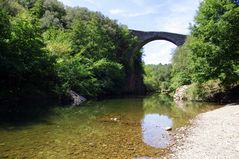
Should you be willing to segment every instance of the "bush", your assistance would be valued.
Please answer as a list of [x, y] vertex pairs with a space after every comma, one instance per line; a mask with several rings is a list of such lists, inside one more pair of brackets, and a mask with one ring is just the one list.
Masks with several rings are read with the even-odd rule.
[[226, 89], [222, 86], [222, 82], [218, 80], [210, 80], [206, 82], [201, 84], [197, 83], [195, 83], [191, 84], [187, 91], [186, 95], [188, 100], [203, 101], [211, 101], [212, 98], [218, 93], [220, 93], [224, 91]]

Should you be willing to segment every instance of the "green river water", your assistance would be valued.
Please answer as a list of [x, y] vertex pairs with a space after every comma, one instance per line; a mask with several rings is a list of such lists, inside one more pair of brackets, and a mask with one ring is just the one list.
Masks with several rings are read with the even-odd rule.
[[100, 158], [105, 159], [115, 159], [153, 157], [159, 157], [168, 152], [167, 148], [173, 139], [169, 132], [165, 131], [165, 127], [172, 127], [173, 131], [177, 128], [184, 126], [189, 123], [190, 119], [194, 118], [197, 114], [217, 108], [221, 106], [215, 104], [201, 103], [176, 104], [169, 97], [160, 95], [153, 95], [145, 97], [117, 99], [113, 99], [101, 101], [91, 101], [83, 104], [82, 106], [73, 108], [61, 107], [57, 107], [50, 109], [45, 112], [38, 111], [38, 114], [25, 114], [22, 116], [17, 116], [13, 119], [8, 121], [0, 121], [0, 158], [19, 159], [96, 159]]

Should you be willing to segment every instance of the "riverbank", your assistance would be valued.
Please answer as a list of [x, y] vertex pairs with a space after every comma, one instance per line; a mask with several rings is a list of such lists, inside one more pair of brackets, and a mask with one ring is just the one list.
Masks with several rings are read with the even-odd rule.
[[223, 158], [231, 159], [235, 159], [239, 157], [239, 104], [231, 104], [218, 109], [208, 112], [200, 114], [196, 119], [192, 121], [192, 125], [187, 128], [176, 138], [178, 138], [175, 144], [171, 147], [172, 153], [165, 158], [171, 159], [192, 159], [190, 158], [199, 159], [203, 158], [212, 159], [216, 158], [220, 159]]

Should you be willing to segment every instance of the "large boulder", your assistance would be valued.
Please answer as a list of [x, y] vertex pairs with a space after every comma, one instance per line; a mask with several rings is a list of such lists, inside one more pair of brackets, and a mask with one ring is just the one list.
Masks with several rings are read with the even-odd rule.
[[176, 89], [176, 91], [174, 95], [174, 100], [177, 101], [183, 101], [188, 100], [187, 95], [187, 91], [189, 87], [189, 85], [184, 85]]
[[81, 96], [74, 91], [73, 90], [69, 90], [71, 91], [68, 91], [68, 93], [70, 97], [72, 102], [71, 103], [72, 106], [78, 106], [85, 101], [86, 101], [86, 98], [82, 97], [84, 96]]

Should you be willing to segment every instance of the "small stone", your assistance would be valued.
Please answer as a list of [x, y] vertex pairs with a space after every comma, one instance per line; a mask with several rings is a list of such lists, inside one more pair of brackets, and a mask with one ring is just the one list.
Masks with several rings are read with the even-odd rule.
[[165, 130], [167, 131], [171, 131], [172, 129], [172, 127], [166, 127]]

